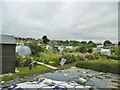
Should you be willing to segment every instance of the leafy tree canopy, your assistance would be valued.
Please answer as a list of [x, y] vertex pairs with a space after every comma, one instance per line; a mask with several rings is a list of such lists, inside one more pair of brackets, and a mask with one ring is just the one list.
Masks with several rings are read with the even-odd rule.
[[50, 41], [49, 40], [45, 34], [42, 38], [44, 44], [46, 44]]
[[106, 47], [112, 45], [112, 42], [108, 40], [104, 41], [103, 45], [104, 43], [104, 47]]

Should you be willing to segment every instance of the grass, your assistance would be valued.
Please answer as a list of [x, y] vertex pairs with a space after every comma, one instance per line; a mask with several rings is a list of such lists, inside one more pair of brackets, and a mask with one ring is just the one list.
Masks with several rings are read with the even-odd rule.
[[[22, 79], [22, 77], [36, 74], [41, 74], [49, 72], [54, 72], [55, 70], [49, 68], [44, 66], [43, 66], [40, 65], [36, 67], [31, 70], [28, 69], [28, 67], [17, 67], [17, 70], [21, 72], [15, 73], [13, 73], [7, 74], [3, 76], [2, 75], [2, 79], [0, 79], [0, 81], [6, 81], [10, 80], [21, 77]], [[58, 64], [58, 69], [56, 70], [66, 69], [72, 66], [75, 66], [75, 63], [71, 63], [69, 64], [65, 64], [64, 67], [59, 65]]]
[[18, 75], [11, 73], [10, 74], [6, 74], [6, 75], [0, 77], [0, 79], [1, 77], [0, 82], [2, 81], [6, 81], [14, 79], [18, 77]]
[[20, 75], [28, 75], [38, 73], [40, 73], [49, 69], [48, 67], [38, 65], [38, 66], [32, 68], [32, 70], [29, 70], [28, 67], [17, 67], [17, 69], [19, 72], [15, 74]]
[[2, 76], [0, 76], [1, 80], [0, 78], [0, 81], [6, 81], [14, 79], [20, 77], [22, 77], [34, 74], [42, 73], [46, 71], [50, 70], [50, 68], [43, 66], [39, 65], [35, 67], [34, 66], [32, 70], [29, 70], [28, 67], [17, 67], [17, 70], [20, 71], [16, 73], [12, 73], [6, 74]]
[[86, 61], [80, 61], [76, 63], [76, 66], [81, 68], [90, 69], [102, 72], [107, 72], [116, 74], [120, 74], [119, 69], [120, 71], [119, 65], [120, 65], [119, 61], [113, 60], [94, 60], [90, 61], [92, 60], [88, 60]]

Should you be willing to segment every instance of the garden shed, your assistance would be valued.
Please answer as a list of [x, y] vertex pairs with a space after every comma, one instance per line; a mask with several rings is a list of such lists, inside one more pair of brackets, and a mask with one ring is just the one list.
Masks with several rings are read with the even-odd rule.
[[15, 65], [16, 57], [15, 53], [16, 41], [14, 36], [8, 35], [0, 35], [0, 64], [1, 72], [2, 74], [7, 73], [14, 72], [15, 70]]

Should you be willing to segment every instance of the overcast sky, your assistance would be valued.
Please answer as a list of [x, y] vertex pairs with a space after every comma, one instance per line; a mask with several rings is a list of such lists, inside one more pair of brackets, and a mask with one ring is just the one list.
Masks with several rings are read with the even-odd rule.
[[110, 40], [113, 42], [117, 42], [118, 38], [118, 3], [116, 2], [34, 2], [34, 0], [30, 2], [2, 2], [2, 30], [3, 34], [8, 34], [16, 36], [27, 37], [32, 37], [38, 39], [38, 38], [42, 38], [43, 35], [47, 35], [49, 39], [54, 40], [68, 40], [77, 40], [81, 41], [86, 40], [92, 40], [96, 42], [102, 42], [106, 40]]

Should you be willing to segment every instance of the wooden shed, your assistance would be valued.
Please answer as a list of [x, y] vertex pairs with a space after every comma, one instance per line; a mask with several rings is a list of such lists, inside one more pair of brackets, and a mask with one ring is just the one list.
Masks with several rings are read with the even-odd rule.
[[0, 35], [0, 65], [1, 71], [0, 69], [1, 72], [0, 73], [3, 74], [13, 72], [15, 71], [15, 65], [16, 57], [15, 53], [16, 41], [14, 36], [6, 35]]

